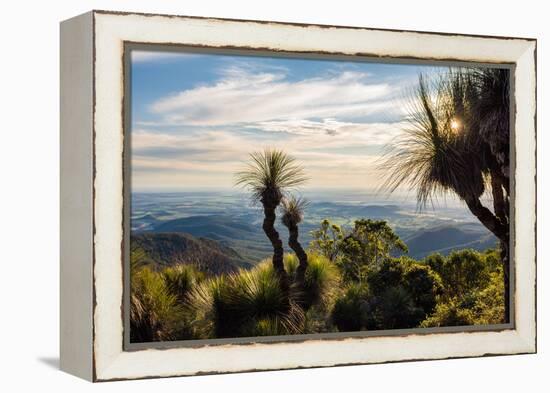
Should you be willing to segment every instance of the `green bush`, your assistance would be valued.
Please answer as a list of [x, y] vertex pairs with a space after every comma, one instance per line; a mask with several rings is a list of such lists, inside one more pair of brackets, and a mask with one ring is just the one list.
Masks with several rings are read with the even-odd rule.
[[132, 342], [139, 342], [160, 341], [178, 339], [179, 324], [183, 319], [184, 310], [177, 300], [176, 296], [170, 293], [161, 274], [153, 271], [147, 267], [142, 267], [131, 272], [130, 337]]
[[464, 298], [470, 293], [487, 285], [490, 279], [489, 275], [490, 271], [483, 255], [473, 250], [467, 249], [466, 250], [454, 251], [448, 256], [444, 257], [438, 254], [428, 256], [424, 261], [429, 266], [440, 276], [444, 289], [445, 295], [449, 298], [460, 297]]
[[341, 331], [360, 330], [364, 329], [373, 330], [407, 328], [416, 327], [435, 309], [437, 297], [441, 290], [441, 285], [438, 277], [428, 266], [422, 265], [409, 258], [402, 257], [385, 259], [376, 270], [370, 271], [366, 280], [367, 285], [354, 283], [348, 286], [341, 298], [337, 299], [332, 314], [333, 323]]
[[408, 257], [386, 259], [381, 265], [379, 269], [371, 273], [367, 279], [371, 295], [370, 304], [371, 315], [368, 320], [368, 329], [392, 329], [417, 327], [435, 308], [438, 296], [442, 289], [439, 277], [435, 274], [429, 266], [423, 265]]
[[263, 263], [248, 271], [243, 270], [231, 275], [208, 279], [198, 285], [191, 295], [191, 301], [198, 317], [197, 325], [203, 336], [212, 337], [237, 337], [270, 334], [274, 332], [278, 334], [296, 334], [301, 332], [303, 328], [303, 310], [282, 292], [277, 276], [270, 264]]
[[169, 267], [162, 270], [162, 274], [168, 289], [171, 293], [177, 297], [178, 301], [185, 302], [188, 300], [188, 296], [193, 287], [197, 285], [204, 277], [204, 274], [198, 271], [194, 266], [186, 264], [180, 264]]
[[[359, 236], [361, 232], [356, 227], [355, 236], [344, 245], [344, 237], [338, 239], [342, 246], [332, 261], [328, 256], [310, 251], [303, 285], [294, 284], [299, 261], [295, 254], [285, 254], [284, 259], [285, 269], [292, 284], [288, 293], [282, 289], [270, 259], [262, 261], [252, 269], [218, 276], [207, 276], [191, 265], [182, 264], [154, 270], [141, 249], [132, 249], [130, 272], [131, 285], [130, 336], [133, 342], [282, 335], [339, 331], [373, 330], [503, 323], [504, 316], [504, 281], [499, 250], [489, 250], [482, 252], [463, 250], [453, 252], [447, 257], [438, 254], [430, 255], [420, 262], [405, 256], [397, 258], [388, 256], [388, 249], [381, 254], [371, 253], [367, 241]], [[347, 251], [350, 245], [360, 245], [359, 255], [378, 255], [372, 263], [355, 263]], [[359, 275], [352, 275], [349, 269], [355, 265], [366, 268]], [[373, 225], [377, 222], [359, 221]], [[341, 261], [347, 261], [346, 269]]]
[[504, 278], [501, 270], [500, 272], [491, 273], [489, 284], [484, 288], [477, 292], [476, 300], [472, 309], [476, 315], [475, 322], [477, 324], [499, 324], [504, 323], [505, 308], [504, 305]]
[[[333, 302], [340, 285], [340, 276], [338, 268], [325, 256], [315, 253], [308, 253], [308, 266], [306, 270], [303, 289], [294, 288], [294, 294], [295, 299], [301, 306], [306, 311], [312, 307], [317, 306], [323, 309], [328, 309]], [[295, 254], [286, 254], [284, 258], [285, 268], [290, 277], [294, 277], [299, 261]]]
[[365, 284], [351, 283], [344, 291], [341, 297], [336, 300], [332, 312], [332, 321], [339, 331], [344, 332], [363, 330], [367, 323], [369, 309], [368, 300], [368, 290]]
[[452, 253], [447, 257], [436, 254], [428, 256], [424, 261], [440, 274], [443, 290], [438, 299], [438, 303], [434, 312], [420, 326], [427, 327], [456, 326], [488, 324], [498, 324], [504, 322], [504, 279], [499, 252], [495, 250], [488, 250], [483, 253], [471, 250], [460, 250]]
[[461, 307], [460, 303], [455, 300], [451, 300], [444, 303], [439, 303], [436, 307], [434, 313], [422, 322], [420, 326], [423, 327], [433, 327], [456, 326], [465, 326], [475, 324], [475, 317], [470, 309]]

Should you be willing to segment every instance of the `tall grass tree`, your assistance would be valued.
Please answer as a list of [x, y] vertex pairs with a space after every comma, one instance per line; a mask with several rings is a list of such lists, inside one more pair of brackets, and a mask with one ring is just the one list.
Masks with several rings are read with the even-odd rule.
[[[458, 196], [481, 223], [500, 240], [505, 282], [506, 321], [509, 321], [509, 263], [509, 99], [509, 80], [507, 71], [492, 69], [453, 69], [436, 80], [426, 80], [421, 74], [415, 95], [408, 109], [407, 126], [404, 133], [387, 152], [381, 167], [386, 171], [387, 177], [383, 187], [392, 192], [402, 185], [416, 190], [418, 204], [421, 209], [436, 196], [450, 192]], [[493, 199], [493, 211], [482, 204], [481, 198], [487, 189], [491, 192]]]
[[273, 248], [272, 264], [279, 278], [282, 287], [286, 293], [289, 288], [289, 279], [284, 267], [283, 259], [284, 251], [283, 244], [278, 232], [275, 228], [276, 214], [276, 209], [280, 205], [285, 193], [290, 189], [302, 184], [307, 180], [303, 168], [297, 164], [294, 158], [281, 150], [271, 149], [266, 149], [262, 151], [251, 153], [247, 166], [236, 174], [236, 184], [245, 187], [251, 192], [253, 200], [261, 203], [264, 211], [263, 230], [270, 241]]

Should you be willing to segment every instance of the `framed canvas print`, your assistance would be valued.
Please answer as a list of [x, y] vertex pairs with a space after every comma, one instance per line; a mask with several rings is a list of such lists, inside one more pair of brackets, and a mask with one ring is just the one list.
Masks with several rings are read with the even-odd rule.
[[89, 380], [98, 381], [467, 357], [532, 353], [536, 351], [536, 40], [523, 38], [489, 37], [348, 27], [93, 11], [61, 23], [61, 369]]

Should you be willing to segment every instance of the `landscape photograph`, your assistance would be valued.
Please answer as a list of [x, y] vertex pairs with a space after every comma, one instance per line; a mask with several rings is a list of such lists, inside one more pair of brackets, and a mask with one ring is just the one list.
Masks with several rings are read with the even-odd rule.
[[125, 133], [129, 182], [127, 226], [129, 234], [127, 269], [129, 285], [127, 289], [130, 343], [242, 338], [295, 335], [501, 325], [510, 322], [510, 69], [481, 66], [392, 62], [353, 58], [336, 59], [250, 54], [132, 49], [130, 53], [130, 117]]

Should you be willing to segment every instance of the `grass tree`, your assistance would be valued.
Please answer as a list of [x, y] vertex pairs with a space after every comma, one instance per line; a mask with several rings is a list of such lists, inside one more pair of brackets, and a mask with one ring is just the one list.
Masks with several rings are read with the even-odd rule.
[[[423, 207], [436, 195], [451, 192], [463, 200], [474, 216], [500, 240], [505, 278], [505, 304], [509, 304], [508, 271], [509, 229], [508, 208], [509, 176], [509, 125], [508, 78], [505, 71], [483, 69], [479, 70], [453, 70], [436, 81], [427, 81], [421, 75], [416, 94], [410, 106], [404, 136], [397, 140], [388, 152], [381, 167], [387, 172], [387, 178], [384, 187], [391, 192], [403, 185], [416, 190], [419, 207]], [[493, 196], [493, 211], [482, 204], [481, 197], [488, 188]], [[507, 306], [505, 319], [509, 320], [509, 310]]]
[[131, 284], [130, 305], [130, 338], [132, 342], [142, 342], [171, 340], [177, 338], [179, 321], [183, 319], [183, 309], [179, 303], [176, 295], [171, 294], [162, 275], [152, 269], [146, 264], [144, 250], [134, 248], [131, 252], [130, 275]]
[[278, 276], [282, 287], [286, 292], [289, 288], [289, 279], [284, 267], [283, 258], [284, 253], [283, 244], [278, 232], [275, 228], [276, 214], [276, 209], [280, 205], [285, 193], [289, 189], [303, 184], [307, 179], [301, 166], [297, 164], [295, 159], [281, 150], [271, 149], [267, 149], [263, 151], [251, 153], [247, 166], [236, 174], [236, 184], [243, 186], [250, 191], [254, 200], [262, 204], [264, 213], [263, 230], [270, 241], [273, 248], [272, 265]]
[[307, 205], [307, 200], [293, 195], [282, 200], [282, 208], [283, 214], [281, 219], [282, 223], [286, 226], [289, 232], [289, 238], [288, 242], [289, 246], [295, 253], [299, 261], [299, 264], [296, 270], [295, 279], [298, 288], [302, 288], [304, 284], [306, 270], [308, 266], [308, 256], [299, 241], [299, 230], [298, 225], [302, 222], [303, 218], [304, 210]]

